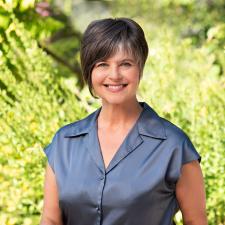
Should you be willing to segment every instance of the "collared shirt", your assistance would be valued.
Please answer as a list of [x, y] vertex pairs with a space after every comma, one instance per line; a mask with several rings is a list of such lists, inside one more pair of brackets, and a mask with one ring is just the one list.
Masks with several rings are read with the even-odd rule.
[[101, 107], [83, 119], [67, 125], [59, 129], [54, 136], [53, 140], [45, 149], [49, 164], [53, 170], [56, 178], [59, 196], [59, 203], [62, 213], [64, 225], [174, 225], [173, 218], [179, 208], [175, 193], [176, 183], [180, 177], [182, 165], [191, 161], [196, 160], [201, 161], [201, 157], [198, 153], [188, 137], [182, 130], [167, 120], [161, 117], [145, 102], [139, 102], [143, 109], [138, 119], [127, 135], [110, 162], [107, 168], [105, 168], [98, 138], [97, 129], [97, 120]]

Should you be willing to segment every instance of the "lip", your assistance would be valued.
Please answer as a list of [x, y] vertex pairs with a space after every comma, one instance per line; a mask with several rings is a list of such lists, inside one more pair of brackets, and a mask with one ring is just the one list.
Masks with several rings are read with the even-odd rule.
[[125, 84], [121, 83], [123, 84], [102, 84], [105, 86], [117, 86], [121, 85], [126, 86], [128, 84], [124, 83]]
[[122, 91], [126, 88], [127, 84], [115, 84], [117, 85], [113, 84], [104, 84], [104, 85], [108, 91], [112, 92], [113, 93], [121, 92]]

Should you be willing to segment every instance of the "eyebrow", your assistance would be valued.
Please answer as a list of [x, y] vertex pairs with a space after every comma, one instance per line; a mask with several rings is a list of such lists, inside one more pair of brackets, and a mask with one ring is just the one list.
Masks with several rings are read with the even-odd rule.
[[126, 58], [122, 60], [119, 62], [129, 61], [133, 63], [135, 63], [135, 61], [134, 60], [129, 58]]
[[[130, 58], [126, 58], [118, 61], [120, 63], [126, 61], [128, 61], [134, 63], [136, 62], [132, 59]], [[107, 62], [108, 60], [107, 59], [105, 60], [99, 61], [102, 62]]]

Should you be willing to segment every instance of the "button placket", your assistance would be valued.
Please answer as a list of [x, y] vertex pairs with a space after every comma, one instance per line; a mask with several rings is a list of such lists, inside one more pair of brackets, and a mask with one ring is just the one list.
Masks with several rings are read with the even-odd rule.
[[98, 196], [97, 207], [96, 207], [98, 215], [99, 215], [98, 223], [99, 225], [101, 224], [102, 216], [102, 211], [101, 206], [102, 202], [103, 192], [105, 184], [105, 178], [106, 174], [104, 173], [102, 173], [99, 178], [100, 181], [98, 191]]

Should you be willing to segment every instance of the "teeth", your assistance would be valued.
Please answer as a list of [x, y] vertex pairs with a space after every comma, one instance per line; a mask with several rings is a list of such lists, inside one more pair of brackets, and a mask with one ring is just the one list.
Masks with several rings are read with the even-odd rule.
[[123, 87], [123, 85], [108, 85], [109, 88], [117, 90], [115, 89], [119, 89]]
[[103, 85], [108, 86], [126, 86], [127, 84], [114, 85], [106, 84]]
[[121, 85], [105, 85], [109, 90], [114, 91], [119, 91], [123, 89], [123, 87], [127, 86], [123, 84], [119, 84]]

